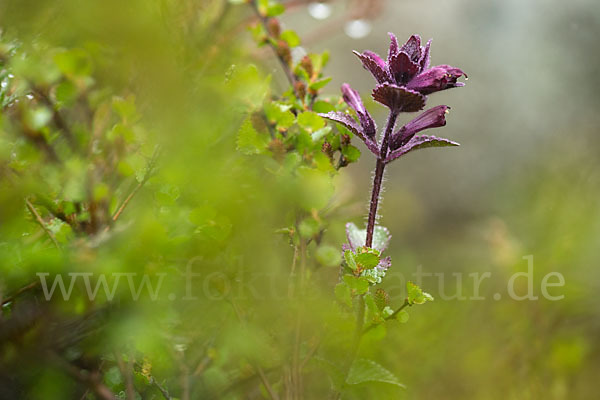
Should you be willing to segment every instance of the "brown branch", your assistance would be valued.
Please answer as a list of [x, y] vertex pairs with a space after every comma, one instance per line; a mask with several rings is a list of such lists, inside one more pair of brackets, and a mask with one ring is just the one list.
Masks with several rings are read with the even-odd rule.
[[[280, 63], [296, 97], [301, 100], [302, 100], [297, 91], [296, 84], [298, 81], [290, 65], [281, 55], [275, 45], [269, 40], [267, 42], [272, 49]], [[268, 24], [269, 18], [261, 14], [259, 9], [257, 0], [251, 0], [249, 3], [252, 7], [254, 11], [264, 28], [266, 33], [270, 35], [270, 30]]]
[[48, 235], [56, 247], [60, 250], [61, 248], [53, 233], [47, 228], [45, 223], [38, 212], [36, 210], [32, 203], [27, 199], [25, 199], [25, 202], [28, 209], [37, 222], [44, 230]]
[[73, 133], [70, 128], [53, 102], [47, 94], [40, 89], [34, 87], [33, 90], [34, 94], [48, 107], [52, 110], [53, 116], [53, 121], [57, 128], [62, 131], [70, 146], [74, 151], [80, 151], [79, 146], [75, 137]]
[[79, 382], [86, 384], [91, 391], [100, 399], [105, 400], [116, 400], [116, 397], [107, 386], [102, 383], [102, 377], [99, 370], [82, 372], [80, 369], [63, 359], [53, 352], [49, 352], [47, 356], [52, 362], [61, 368]]
[[4, 305], [12, 302], [19, 296], [23, 293], [30, 290], [34, 288], [38, 285], [39, 281], [35, 281], [19, 289], [13, 294], [4, 299], [1, 300], [1, 302], [0, 306], [4, 306]]

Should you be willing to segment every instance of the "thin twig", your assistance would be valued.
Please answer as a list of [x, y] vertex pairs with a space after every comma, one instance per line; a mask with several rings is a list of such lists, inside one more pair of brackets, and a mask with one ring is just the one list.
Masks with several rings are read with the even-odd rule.
[[5, 306], [4, 305], [12, 302], [19, 296], [23, 293], [34, 288], [38, 285], [39, 281], [35, 281], [19, 289], [13, 294], [4, 299], [2, 299], [1, 306]]
[[129, 356], [127, 365], [123, 362], [122, 355], [115, 351], [113, 355], [114, 355], [118, 367], [125, 382], [127, 400], [135, 400], [135, 391], [133, 383], [133, 379], [131, 371], [131, 359]]
[[[298, 94], [296, 87], [297, 79], [289, 64], [280, 54], [275, 46], [268, 40], [268, 45], [272, 48], [281, 65], [286, 76], [290, 84], [295, 95], [298, 99], [302, 100]], [[251, 5], [254, 11], [258, 17], [266, 32], [268, 35], [270, 30], [268, 24], [269, 18], [262, 15], [259, 9], [257, 0], [251, 0], [249, 4]]]
[[141, 181], [137, 184], [129, 195], [128, 195], [112, 217], [112, 221], [116, 222], [126, 207], [136, 194], [143, 186], [147, 182], [154, 172], [155, 168], [156, 161], [159, 152], [159, 148], [157, 147], [148, 163], [147, 170], [144, 176]]
[[56, 238], [52, 232], [48, 229], [44, 221], [31, 202], [27, 199], [25, 199], [25, 202], [28, 209], [37, 222], [48, 235], [56, 247], [60, 250], [61, 248]]
[[[390, 320], [396, 317], [396, 315], [409, 305], [410, 307], [410, 304], [406, 298], [405, 301], [402, 306], [401, 306], [390, 315], [384, 319], [386, 321]], [[363, 335], [373, 329], [377, 326], [377, 324], [373, 324], [368, 327], [362, 332]]]

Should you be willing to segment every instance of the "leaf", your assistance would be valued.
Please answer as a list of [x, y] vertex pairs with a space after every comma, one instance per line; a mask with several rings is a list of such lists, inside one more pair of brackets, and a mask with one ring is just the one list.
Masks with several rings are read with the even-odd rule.
[[401, 147], [395, 150], [387, 156], [385, 162], [388, 163], [410, 152], [415, 150], [422, 149], [430, 147], [452, 147], [459, 146], [460, 144], [451, 140], [432, 136], [421, 135], [419, 136], [414, 136], [408, 143]]
[[313, 132], [319, 130], [325, 126], [325, 122], [322, 117], [315, 113], [310, 111], [302, 113], [298, 115], [297, 120], [299, 125], [303, 128], [312, 133]]
[[321, 245], [316, 252], [316, 258], [318, 262], [325, 266], [331, 267], [340, 265], [342, 258], [339, 249], [332, 246], [326, 245]]
[[347, 284], [349, 288], [356, 292], [356, 294], [363, 294], [367, 292], [369, 287], [369, 282], [365, 278], [361, 277], [356, 277], [352, 275], [344, 275], [343, 280]]
[[321, 79], [314, 82], [309, 85], [309, 88], [315, 91], [319, 90], [326, 86], [332, 79], [333, 78], [329, 77], [327, 78]]
[[267, 147], [267, 143], [265, 139], [259, 136], [259, 134], [253, 126], [250, 118], [247, 118], [243, 123], [238, 133], [237, 144], [237, 149], [242, 153], [248, 155], [259, 154], [264, 151]]
[[269, 17], [274, 17], [280, 15], [285, 12], [285, 8], [282, 4], [276, 3], [272, 4], [268, 4], [266, 16]]
[[371, 269], [376, 267], [379, 263], [380, 259], [378, 255], [371, 252], [366, 252], [355, 255], [354, 259], [357, 265], [362, 269]]
[[406, 323], [409, 319], [409, 315], [407, 311], [405, 310], [403, 310], [397, 313], [395, 318], [401, 323]]
[[346, 305], [351, 308], [352, 306], [352, 301], [350, 288], [344, 283], [338, 283], [335, 288], [334, 290], [336, 297], [342, 304]]
[[313, 141], [318, 141], [328, 134], [333, 129], [329, 126], [326, 126], [312, 133], [311, 138], [312, 136]]
[[282, 32], [280, 36], [280, 38], [286, 42], [289, 46], [290, 47], [294, 47], [299, 46], [301, 42], [300, 38], [295, 31], [291, 30], [287, 30], [283, 32]]
[[[346, 232], [348, 241], [352, 249], [364, 246], [366, 241], [366, 229], [361, 230], [353, 223], [346, 223]], [[380, 226], [375, 226], [372, 247], [381, 252], [386, 250], [391, 238], [389, 231], [386, 227]]]
[[371, 360], [363, 359], [356, 359], [352, 365], [348, 374], [346, 381], [346, 384], [353, 385], [370, 382], [378, 382], [392, 384], [404, 388], [406, 388], [398, 379], [394, 374], [379, 364]]
[[423, 292], [421, 288], [415, 284], [409, 281], [407, 284], [408, 302], [410, 305], [417, 304], [423, 304], [428, 301], [432, 301], [435, 299], [429, 293]]
[[265, 115], [271, 124], [275, 124], [278, 129], [287, 129], [295, 123], [296, 119], [294, 115], [290, 110], [291, 106], [275, 102], [267, 102], [264, 106]]
[[347, 263], [349, 268], [354, 271], [357, 270], [357, 266], [355, 261], [354, 258], [354, 254], [351, 250], [347, 250], [344, 252], [344, 256], [346, 263]]
[[347, 145], [349, 146], [345, 146], [342, 150], [342, 153], [348, 162], [357, 162], [360, 157], [361, 153], [359, 149], [354, 146], [350, 145]]
[[319, 231], [319, 222], [313, 218], [309, 217], [301, 221], [299, 225], [299, 232], [302, 237], [306, 238], [310, 238], [316, 235]]

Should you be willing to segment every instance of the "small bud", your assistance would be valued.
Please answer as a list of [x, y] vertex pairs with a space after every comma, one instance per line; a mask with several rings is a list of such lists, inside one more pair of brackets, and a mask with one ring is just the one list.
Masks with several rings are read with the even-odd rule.
[[330, 143], [324, 140], [321, 151], [328, 156], [328, 158], [332, 159], [333, 155], [333, 149]]
[[289, 65], [293, 64], [292, 63], [292, 58], [291, 51], [287, 43], [288, 42], [286, 42], [282, 40], [278, 40], [277, 45], [277, 52], [280, 57]]
[[314, 72], [312, 61], [308, 55], [305, 55], [302, 59], [300, 63], [300, 64], [310, 77], [312, 77]]
[[297, 95], [301, 100], [305, 98], [306, 94], [306, 86], [303, 82], [297, 81], [295, 84], [295, 91]]
[[345, 134], [344, 133], [341, 137], [341, 144], [344, 146], [346, 146], [350, 144], [351, 143], [351, 139], [349, 135]]
[[269, 18], [267, 22], [267, 26], [268, 32], [271, 36], [278, 39], [281, 33], [281, 27], [279, 21], [275, 18]]
[[376, 304], [379, 309], [379, 310], [383, 310], [388, 304], [389, 306], [389, 301], [390, 301], [388, 293], [384, 290], [380, 288], [376, 290], [374, 298]]

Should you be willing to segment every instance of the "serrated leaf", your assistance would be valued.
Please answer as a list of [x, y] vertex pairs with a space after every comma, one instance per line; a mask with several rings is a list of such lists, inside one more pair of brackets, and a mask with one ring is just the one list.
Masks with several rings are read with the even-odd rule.
[[352, 385], [370, 382], [378, 382], [391, 384], [404, 388], [406, 386], [399, 382], [398, 378], [393, 373], [374, 361], [365, 359], [356, 359], [352, 365], [348, 374], [346, 381], [347, 384]]
[[448, 147], [459, 146], [459, 143], [452, 141], [448, 139], [440, 138], [433, 136], [420, 135], [422, 136], [414, 136], [408, 143], [394, 151], [389, 154], [386, 159], [386, 163], [394, 160], [412, 151], [432, 147]]
[[368, 252], [355, 255], [354, 259], [357, 265], [362, 269], [371, 269], [376, 267], [379, 263], [380, 259], [378, 255]]
[[354, 271], [357, 270], [357, 266], [355, 261], [354, 258], [354, 253], [350, 250], [346, 250], [344, 253], [344, 258], [350, 269]]
[[344, 275], [343, 280], [347, 284], [349, 288], [356, 292], [356, 294], [363, 294], [367, 292], [369, 287], [369, 283], [366, 278], [360, 277], [356, 277], [352, 275]]
[[264, 106], [265, 114], [270, 123], [275, 124], [278, 129], [287, 129], [292, 126], [295, 122], [296, 118], [290, 110], [291, 106], [278, 103], [274, 102], [267, 102]]
[[250, 118], [247, 118], [243, 123], [238, 133], [237, 144], [237, 149], [242, 153], [248, 155], [259, 154], [264, 151], [267, 147], [267, 143], [265, 139], [266, 138], [262, 138], [253, 126]]
[[423, 292], [421, 288], [412, 282], [408, 281], [407, 284], [407, 299], [409, 304], [411, 305], [415, 304], [420, 305], [418, 304], [423, 304], [428, 301], [432, 301], [435, 299], [429, 293]]
[[301, 42], [300, 38], [295, 31], [291, 30], [287, 30], [283, 32], [282, 32], [280, 36], [280, 38], [286, 42], [289, 46], [290, 47], [294, 47], [299, 46]]
[[[352, 249], [364, 246], [366, 241], [366, 229], [358, 229], [354, 223], [346, 223], [346, 232], [348, 241]], [[373, 248], [381, 252], [385, 251], [391, 238], [389, 231], [386, 227], [380, 226], [375, 226], [373, 238]]]

